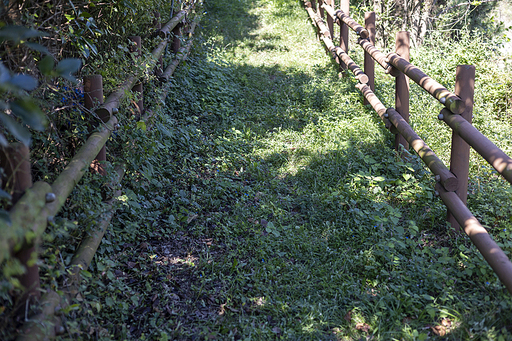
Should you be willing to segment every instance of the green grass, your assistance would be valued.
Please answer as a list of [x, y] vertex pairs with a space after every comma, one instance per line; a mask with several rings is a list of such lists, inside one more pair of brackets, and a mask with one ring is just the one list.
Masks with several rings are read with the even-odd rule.
[[[239, 173], [248, 183], [241, 198], [235, 200], [232, 217], [225, 224], [219, 243], [232, 243], [234, 249], [200, 268], [209, 283], [222, 283], [221, 297], [234, 309], [225, 311], [221, 318], [207, 325], [211, 337], [253, 339], [358, 339], [368, 334], [382, 340], [435, 338], [432, 328], [447, 318], [453, 323], [449, 335], [452, 339], [506, 337], [512, 316], [507, 313], [511, 299], [467, 238], [450, 232], [444, 221], [445, 208], [433, 194], [433, 180], [415, 156], [407, 164], [397, 158], [391, 148], [392, 137], [370, 111], [362, 105], [352, 78], [339, 78], [337, 71], [317, 40], [303, 10], [294, 2], [235, 2], [222, 6], [223, 11], [213, 12], [219, 2], [207, 3], [209, 15], [204, 34], [213, 48], [207, 52], [213, 62], [219, 59], [226, 61], [237, 93], [234, 102], [236, 116], [225, 117], [229, 144], [246, 145], [242, 152], [250, 158]], [[450, 132], [435, 118], [441, 107], [413, 85], [413, 124], [429, 144], [448, 162]], [[506, 227], [510, 228], [510, 191], [504, 182], [492, 179], [488, 165], [472, 156], [473, 179], [484, 179], [485, 189], [494, 192], [493, 204], [501, 213], [495, 215], [495, 229], [504, 249], [511, 250]], [[444, 63], [431, 63], [424, 48], [413, 52], [413, 59], [435, 76], [444, 75], [440, 81], [452, 87], [457, 63], [481, 63], [489, 56], [478, 50], [471, 55], [450, 52]], [[503, 148], [509, 152], [510, 122], [509, 118], [499, 122], [487, 120], [487, 132]], [[492, 196], [479, 187], [472, 199], [472, 207], [484, 217], [490, 206], [483, 203]], [[392, 79], [379, 83], [378, 92], [388, 105], [392, 105]], [[475, 116], [492, 114], [480, 100], [478, 92]], [[471, 50], [475, 43], [466, 38], [457, 48]], [[357, 323], [368, 323], [368, 333], [357, 330]], [[243, 165], [234, 165], [224, 170], [234, 171]]]
[[[175, 76], [163, 118], [151, 132], [140, 132], [140, 143], [128, 151], [131, 162], [125, 189], [128, 201], [122, 206], [91, 268], [94, 277], [84, 282], [79, 312], [68, 316], [68, 330], [83, 339], [90, 339], [331, 340], [414, 340], [437, 339], [433, 328], [449, 321], [448, 339], [508, 340], [512, 324], [512, 299], [467, 237], [455, 234], [445, 223], [445, 208], [434, 194], [434, 179], [414, 154], [405, 163], [392, 151], [393, 139], [373, 111], [363, 105], [353, 77], [339, 77], [338, 70], [326, 54], [298, 1], [243, 0], [233, 1], [208, 0], [200, 37], [192, 58]], [[502, 101], [508, 89], [488, 81], [500, 72], [488, 62], [494, 56], [475, 39], [464, 36], [459, 44], [443, 45], [443, 62], [428, 56], [429, 47], [412, 51], [413, 62], [450, 88], [454, 88], [455, 66], [463, 62], [478, 64], [475, 124], [509, 154], [511, 150], [511, 117]], [[506, 252], [512, 251], [511, 186], [500, 180], [486, 163], [472, 154], [469, 206]], [[411, 99], [412, 125], [445, 162], [449, 162], [449, 131], [436, 117], [441, 107], [413, 85]], [[393, 80], [378, 70], [377, 93], [387, 105], [393, 106]], [[353, 59], [362, 60], [360, 50]], [[501, 77], [511, 80], [510, 72]]]

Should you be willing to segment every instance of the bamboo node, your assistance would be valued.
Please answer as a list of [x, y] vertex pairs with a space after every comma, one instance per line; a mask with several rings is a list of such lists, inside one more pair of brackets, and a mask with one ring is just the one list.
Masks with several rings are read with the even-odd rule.
[[56, 200], [56, 196], [55, 194], [50, 192], [51, 193], [47, 193], [45, 197], [46, 203], [51, 203], [55, 201]]

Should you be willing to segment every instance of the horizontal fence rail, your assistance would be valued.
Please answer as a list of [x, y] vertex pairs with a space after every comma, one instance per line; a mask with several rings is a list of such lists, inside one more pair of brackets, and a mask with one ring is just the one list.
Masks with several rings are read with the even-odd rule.
[[[348, 15], [348, 10], [335, 9], [329, 0], [319, 0], [319, 8], [327, 12], [329, 20], [334, 20], [340, 27], [340, 46], [335, 46], [332, 40], [335, 32], [323, 21], [323, 11], [315, 11], [311, 1], [304, 0], [304, 5], [311, 19], [318, 31], [319, 37], [338, 64], [346, 66], [354, 75], [358, 82], [356, 86], [362, 93], [366, 103], [369, 103], [383, 121], [387, 129], [396, 135], [396, 145], [397, 151], [410, 145], [433, 173], [437, 182], [435, 189], [448, 210], [448, 221], [457, 230], [461, 227], [486, 260], [508, 291], [512, 295], [512, 263], [504, 252], [492, 239], [486, 230], [471, 213], [466, 206], [469, 163], [469, 146], [473, 147], [507, 182], [512, 183], [512, 159], [480, 132], [471, 124], [474, 84], [474, 66], [458, 66], [457, 71], [457, 81], [454, 94], [408, 61], [409, 47], [407, 32], [400, 32], [397, 36], [397, 53], [392, 52], [387, 55], [377, 49], [373, 43], [375, 26], [374, 22], [375, 16], [374, 12], [366, 12], [365, 28]], [[439, 120], [443, 120], [453, 131], [451, 164], [449, 169], [418, 135], [409, 124], [408, 106], [409, 101], [408, 78], [412, 80], [446, 107], [438, 115]], [[385, 107], [374, 93], [374, 63], [370, 62], [370, 58], [383, 67], [385, 72], [396, 78], [395, 97], [397, 109]], [[359, 35], [358, 43], [365, 52], [365, 64], [364, 71], [348, 56], [347, 39], [342, 36], [347, 27]], [[348, 8], [348, 0], [341, 0], [341, 7]]]
[[[0, 230], [2, 234], [0, 241], [0, 264], [10, 257], [17, 257], [28, 270], [19, 280], [26, 289], [21, 299], [28, 300], [28, 295], [40, 296], [38, 266], [32, 267], [26, 265], [48, 224], [64, 205], [72, 191], [89, 168], [105, 176], [105, 144], [113, 132], [119, 128], [118, 121], [115, 115], [119, 113], [120, 102], [129, 91], [140, 94], [136, 106], [142, 120], [148, 124], [146, 129], [151, 129], [150, 119], [153, 114], [153, 110], [146, 110], [143, 105], [142, 85], [139, 81], [140, 73], [129, 77], [103, 102], [102, 78], [98, 75], [86, 77], [84, 81], [85, 107], [94, 111], [100, 121], [98, 128], [89, 137], [68, 164], [51, 185], [40, 181], [32, 185], [28, 157], [28, 147], [24, 154], [20, 154], [19, 144], [13, 145], [12, 151], [13, 155], [26, 155], [22, 161], [28, 164], [28, 181], [21, 177], [17, 182], [21, 190], [19, 198], [13, 198], [14, 205], [9, 211], [11, 226], [2, 223]], [[121, 193], [120, 184], [125, 172], [125, 168], [122, 164], [114, 170], [115, 175], [111, 187], [116, 189], [114, 198], [104, 204], [104, 212], [99, 218], [98, 226], [91, 235], [83, 239], [70, 264], [70, 272], [65, 281], [69, 281], [65, 299], [53, 291], [49, 291], [38, 301], [43, 312], [33, 317], [23, 326], [22, 331], [17, 340], [40, 340], [53, 336], [58, 329], [52, 326], [59, 325], [59, 318], [55, 315], [57, 307], [65, 308], [67, 300], [77, 294], [77, 289], [80, 282], [80, 272], [87, 269], [115, 213], [114, 201]], [[194, 41], [189, 38], [186, 46], [180, 48], [180, 34], [182, 27], [187, 26], [186, 35], [191, 38], [201, 16], [196, 14], [192, 22], [185, 26], [185, 19], [193, 13], [198, 3], [192, 3], [173, 17], [160, 29], [158, 24], [156, 33], [163, 39], [152, 51], [145, 72], [154, 69], [165, 88], [157, 104], [162, 105], [170, 89], [169, 81], [180, 62], [186, 59]], [[173, 52], [176, 57], [163, 72], [159, 66], [160, 61], [168, 44], [172, 44]], [[140, 37], [131, 37], [136, 44], [133, 52], [140, 52]], [[18, 178], [19, 170], [13, 174], [14, 180]], [[101, 103], [95, 110], [96, 103]]]
[[439, 119], [442, 120], [476, 151], [500, 174], [510, 183], [512, 184], [512, 158], [510, 157], [500, 149], [477, 129], [467, 121], [460, 116], [454, 114], [448, 110], [443, 109], [439, 115]]
[[395, 53], [389, 53], [387, 56], [387, 61], [393, 66], [402, 72], [419, 85], [435, 98], [442, 104], [446, 106], [452, 113], [461, 114], [465, 109], [465, 104], [459, 97], [449, 91], [439, 83], [427, 75], [417, 67], [411, 64], [406, 60]]

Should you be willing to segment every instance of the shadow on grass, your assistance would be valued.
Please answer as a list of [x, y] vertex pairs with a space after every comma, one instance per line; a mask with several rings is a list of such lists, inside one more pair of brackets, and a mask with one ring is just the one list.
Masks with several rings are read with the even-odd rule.
[[[234, 245], [234, 251], [227, 250], [216, 260], [220, 265], [204, 275], [214, 282], [227, 277], [221, 290], [229, 292], [229, 306], [218, 325], [211, 327], [211, 338], [221, 338], [232, 332], [234, 339], [245, 336], [243, 327], [265, 339], [284, 336], [293, 339], [333, 339], [348, 337], [356, 339], [368, 335], [359, 329], [366, 328], [380, 339], [402, 338], [417, 330], [429, 337], [433, 335], [432, 328], [447, 316], [463, 321], [452, 329], [454, 337], [466, 338], [464, 326], [488, 314], [487, 308], [480, 305], [479, 293], [485, 277], [475, 278], [460, 271], [468, 262], [453, 245], [444, 227], [444, 209], [433, 195], [432, 182], [416, 156], [411, 165], [398, 160], [390, 149], [392, 140], [375, 114], [359, 125], [355, 125], [366, 113], [352, 79], [339, 79], [335, 69], [315, 68], [310, 74], [278, 65], [260, 66], [203, 63], [195, 74], [190, 74], [191, 84], [182, 91], [190, 100], [172, 110], [186, 116], [199, 114], [201, 126], [209, 126], [216, 139], [216, 147], [226, 162], [222, 181], [229, 183], [222, 191], [230, 194], [229, 200], [208, 209], [217, 213], [228, 210], [214, 225], [230, 236], [221, 242]], [[244, 44], [256, 52], [277, 50], [279, 35], [255, 35], [259, 18], [251, 12], [258, 3], [254, 1], [235, 1], [228, 3], [206, 3], [214, 14], [207, 25], [222, 38], [223, 46]], [[334, 125], [344, 123], [348, 128], [330, 139], [328, 133], [320, 131], [327, 120]], [[302, 145], [298, 137], [309, 129], [319, 141], [316, 146]], [[253, 151], [265, 149], [274, 135], [282, 146], [262, 157]], [[205, 97], [211, 104], [200, 108], [190, 105]], [[258, 299], [266, 304], [247, 308], [247, 300]], [[494, 317], [486, 321], [487, 326], [507, 324]], [[460, 240], [458, 245], [468, 246], [467, 240]], [[326, 82], [337, 82], [336, 86], [325, 86]], [[500, 293], [495, 293], [495, 303], [500, 300]], [[215, 297], [225, 295], [210, 291]]]

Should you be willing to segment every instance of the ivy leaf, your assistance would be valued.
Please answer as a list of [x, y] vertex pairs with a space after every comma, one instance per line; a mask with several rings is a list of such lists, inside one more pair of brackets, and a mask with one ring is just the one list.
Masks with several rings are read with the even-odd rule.
[[52, 71], [55, 65], [55, 63], [53, 58], [51, 55], [47, 55], [38, 63], [38, 67], [42, 74], [47, 76], [51, 75], [51, 71]]
[[39, 52], [46, 55], [50, 55], [50, 54], [49, 50], [45, 47], [37, 43], [27, 42], [26, 42], [22, 44], [24, 45], [35, 51]]
[[29, 147], [31, 140], [29, 131], [24, 127], [19, 124], [11, 117], [3, 113], [0, 113], [0, 119], [6, 128], [11, 134], [25, 145]]
[[137, 124], [137, 128], [142, 129], [140, 130], [146, 131], [147, 128], [145, 122], [141, 121], [139, 121], [135, 124]]
[[4, 135], [0, 133], [0, 145], [4, 147], [7, 147], [8, 146], [8, 142]]
[[16, 44], [18, 44], [22, 41], [30, 38], [37, 37], [47, 36], [47, 34], [43, 32], [21, 26], [4, 26], [0, 31], [0, 40], [7, 41], [5, 40], [12, 41]]
[[98, 54], [98, 51], [96, 45], [89, 39], [85, 38], [86, 43], [91, 51], [92, 51], [93, 54], [96, 55]]
[[10, 200], [12, 199], [11, 195], [7, 192], [1, 189], [0, 190], [0, 198], [2, 199], [6, 199]]
[[80, 69], [81, 65], [81, 61], [80, 59], [72, 58], [68, 58], [60, 61], [57, 65], [55, 69], [56, 74], [74, 83], [78, 82], [77, 81], [75, 77], [70, 74], [77, 72]]
[[31, 91], [35, 89], [36, 88], [38, 84], [37, 80], [33, 77], [28, 75], [20, 74], [15, 74], [9, 81], [10, 84], [27, 91]]
[[29, 98], [19, 99], [15, 101], [10, 104], [11, 108], [14, 114], [22, 119], [24, 123], [28, 125], [35, 130], [42, 131], [46, 128], [47, 122], [46, 118], [44, 114], [38, 106], [33, 100]]
[[0, 209], [0, 220], [4, 222], [6, 225], [11, 226], [12, 224], [10, 217], [8, 212], [2, 209]]
[[4, 63], [0, 63], [0, 84], [5, 83], [9, 81], [11, 77], [9, 70], [2, 64]]

